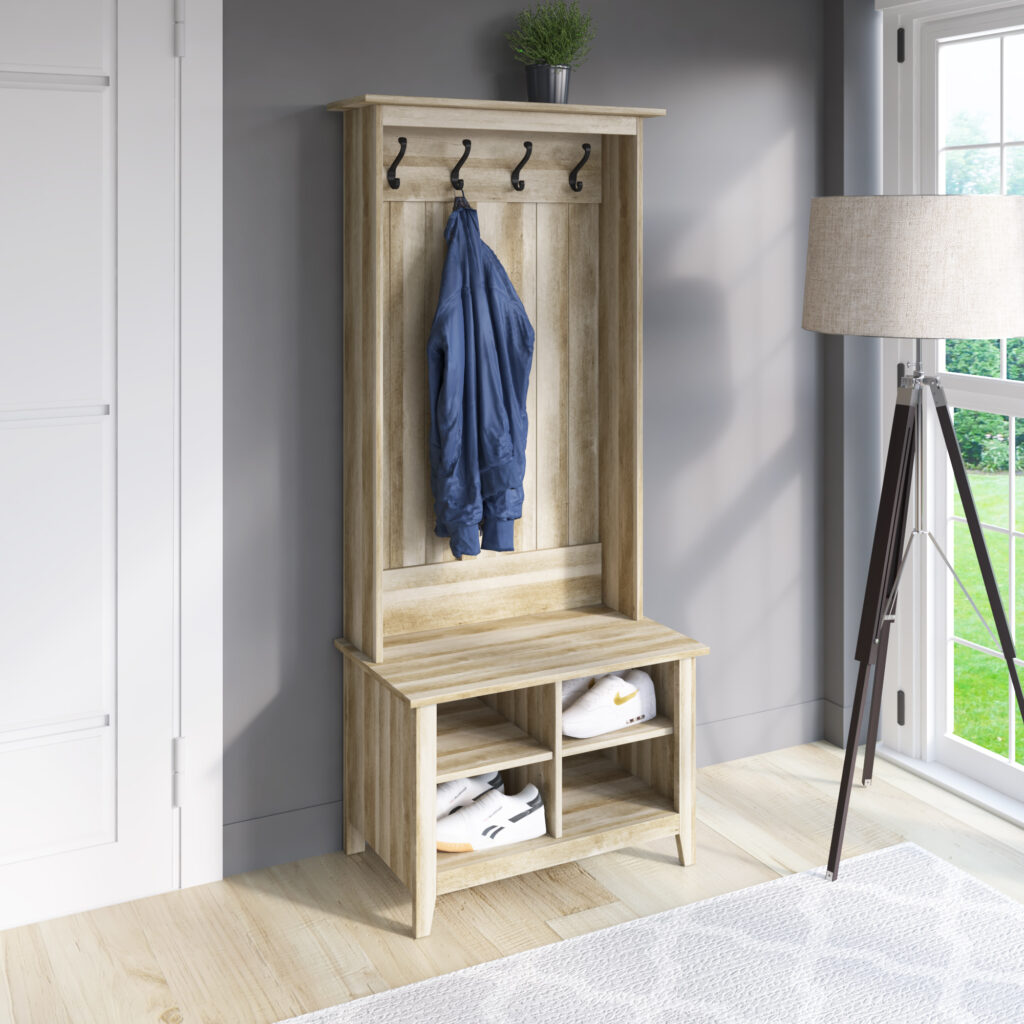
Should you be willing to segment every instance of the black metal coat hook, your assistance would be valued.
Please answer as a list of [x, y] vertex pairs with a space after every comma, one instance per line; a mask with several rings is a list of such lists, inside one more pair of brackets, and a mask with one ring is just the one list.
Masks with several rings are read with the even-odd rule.
[[582, 158], [569, 174], [569, 187], [575, 192], [580, 192], [583, 187], [583, 183], [577, 180], [577, 175], [589, 159], [591, 151], [591, 145], [588, 143], [582, 143], [584, 154]]
[[390, 187], [397, 190], [400, 186], [400, 179], [396, 175], [396, 171], [406, 152], [407, 141], [406, 137], [398, 137], [399, 149], [398, 153], [387, 170], [387, 180]]
[[468, 139], [463, 140], [464, 151], [463, 155], [451, 172], [450, 177], [451, 183], [454, 189], [460, 190], [464, 189], [464, 182], [458, 175], [462, 168], [470, 153], [472, 142]]
[[520, 172], [532, 155], [532, 141], [524, 141], [525, 153], [524, 155], [511, 174], [511, 181], [513, 189], [521, 192], [525, 187], [525, 183], [519, 178]]

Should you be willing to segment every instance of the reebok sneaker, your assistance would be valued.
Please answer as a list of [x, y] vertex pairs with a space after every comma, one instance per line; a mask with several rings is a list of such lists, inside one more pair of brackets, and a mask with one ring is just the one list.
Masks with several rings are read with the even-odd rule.
[[444, 782], [437, 786], [436, 806], [437, 810], [436, 817], [439, 819], [460, 808], [471, 805], [481, 795], [493, 790], [504, 793], [504, 782], [499, 772], [495, 771], [477, 776]]
[[467, 852], [493, 848], [525, 841], [545, 835], [546, 827], [542, 797], [536, 786], [528, 784], [518, 795], [507, 795], [492, 789], [471, 804], [437, 821], [436, 843], [438, 850], [446, 852]]

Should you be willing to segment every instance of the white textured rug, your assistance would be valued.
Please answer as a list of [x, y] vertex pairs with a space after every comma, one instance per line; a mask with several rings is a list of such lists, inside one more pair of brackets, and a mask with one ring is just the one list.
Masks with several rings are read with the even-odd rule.
[[959, 1024], [963, 1022], [1024, 1023], [1024, 907], [914, 845], [904, 844], [844, 862], [838, 882], [826, 882], [823, 868], [795, 875], [296, 1018], [286, 1024], [642, 1024], [767, 1024], [869, 1024]]

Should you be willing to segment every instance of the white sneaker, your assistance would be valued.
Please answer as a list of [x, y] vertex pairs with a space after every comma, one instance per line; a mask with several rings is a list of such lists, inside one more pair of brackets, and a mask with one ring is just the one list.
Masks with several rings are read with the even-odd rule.
[[598, 678], [590, 689], [581, 695], [563, 714], [563, 734], [575, 738], [588, 738], [614, 731], [654, 718], [656, 714], [656, 702], [653, 681], [645, 671], [634, 669], [621, 676], [609, 674]]
[[588, 676], [565, 680], [561, 684], [561, 690], [562, 710], [564, 711], [590, 687], [595, 678]]
[[444, 782], [437, 786], [436, 816], [439, 820], [457, 809], [471, 805], [478, 797], [492, 790], [504, 793], [504, 782], [499, 772], [495, 771], [477, 776]]
[[436, 849], [447, 852], [469, 852], [507, 845], [533, 839], [545, 834], [546, 828], [542, 797], [535, 785], [529, 784], [517, 795], [506, 795], [494, 790], [487, 792], [471, 804], [437, 821]]

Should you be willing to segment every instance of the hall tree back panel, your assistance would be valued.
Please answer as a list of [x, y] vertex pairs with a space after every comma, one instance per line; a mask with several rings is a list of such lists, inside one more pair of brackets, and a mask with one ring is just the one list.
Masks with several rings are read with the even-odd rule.
[[[537, 342], [528, 395], [529, 430], [523, 516], [515, 525], [515, 551], [531, 551], [599, 542], [598, 483], [598, 372], [599, 182], [588, 203], [476, 202], [482, 237], [504, 265], [535, 329]], [[453, 202], [386, 201], [385, 205], [384, 378], [386, 382], [383, 448], [384, 484], [384, 561], [386, 570], [454, 560], [446, 541], [434, 536], [427, 441], [429, 429], [426, 346], [437, 301], [444, 255], [443, 231]], [[578, 160], [579, 146], [562, 165]], [[434, 177], [446, 178], [443, 166], [437, 166]], [[467, 198], [476, 199], [471, 184]]]
[[[344, 113], [344, 637], [336, 643], [345, 656], [345, 849], [355, 854], [369, 842], [411, 889], [416, 935], [428, 932], [435, 894], [658, 835], [678, 835], [681, 860], [692, 859], [694, 658], [706, 652], [702, 644], [642, 617], [642, 201], [642, 123], [661, 110], [367, 96], [331, 105]], [[472, 140], [461, 174], [483, 236], [507, 270], [537, 333], [528, 397], [529, 424], [523, 517], [515, 526], [515, 551], [454, 560], [445, 540], [435, 537], [429, 474], [429, 408], [426, 351], [445, 258], [444, 230], [455, 194], [449, 174], [464, 152], [463, 139]], [[502, 770], [512, 791], [533, 780], [544, 794], [548, 835], [521, 847], [468, 855], [436, 854], [433, 815], [435, 782], [489, 768]], [[644, 666], [655, 675], [662, 713], [642, 731], [567, 747], [563, 771], [560, 687], [565, 678]], [[533, 146], [517, 192], [509, 178], [528, 140]], [[580, 162], [585, 142], [591, 149], [576, 192], [569, 186], [569, 171]], [[399, 151], [399, 136], [408, 142], [391, 189], [386, 171]]]

